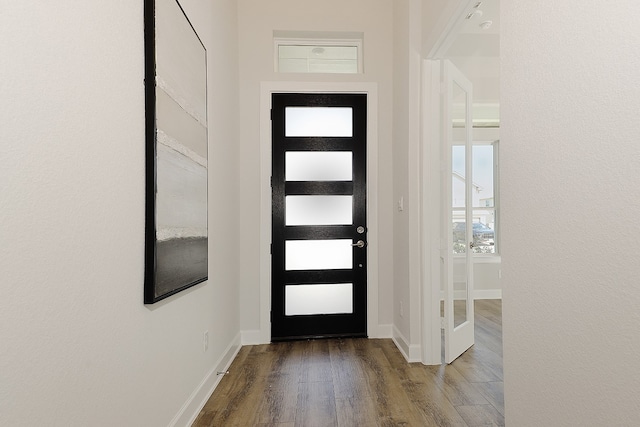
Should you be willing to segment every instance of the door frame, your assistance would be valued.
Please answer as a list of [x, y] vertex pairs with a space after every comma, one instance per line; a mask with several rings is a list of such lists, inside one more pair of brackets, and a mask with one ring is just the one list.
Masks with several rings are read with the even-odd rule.
[[262, 344], [271, 342], [271, 324], [270, 320], [271, 302], [271, 262], [270, 245], [272, 241], [271, 230], [271, 154], [272, 150], [271, 135], [271, 93], [354, 93], [367, 95], [367, 235], [368, 242], [367, 283], [367, 334], [369, 338], [378, 338], [386, 336], [380, 326], [378, 320], [379, 303], [378, 284], [378, 247], [379, 243], [378, 218], [378, 132], [378, 87], [377, 83], [363, 82], [300, 82], [281, 81], [277, 82], [261, 82], [260, 93], [260, 233], [259, 241], [260, 263], [260, 330], [243, 335], [243, 344]]
[[439, 61], [427, 60], [422, 63], [422, 117], [423, 125], [421, 159], [422, 177], [421, 200], [422, 228], [421, 232], [422, 272], [421, 294], [422, 316], [422, 363], [426, 365], [438, 365], [442, 363], [441, 352], [442, 344], [440, 310], [441, 286], [441, 252], [443, 243], [440, 238], [441, 216], [441, 207], [444, 202], [441, 187], [443, 173], [442, 168], [441, 115], [441, 71]]
[[421, 186], [420, 190], [421, 226], [420, 238], [421, 256], [421, 278], [420, 282], [421, 298], [421, 362], [426, 365], [438, 365], [442, 364], [441, 351], [442, 342], [441, 333], [440, 304], [441, 290], [441, 252], [443, 244], [440, 237], [441, 213], [443, 198], [441, 185], [443, 180], [442, 167], [441, 93], [442, 89], [440, 63], [436, 60], [444, 59], [447, 50], [455, 40], [462, 24], [462, 19], [473, 7], [475, 0], [456, 0], [451, 3], [441, 17], [430, 39], [421, 64], [421, 131], [420, 152], [421, 162], [420, 166]]

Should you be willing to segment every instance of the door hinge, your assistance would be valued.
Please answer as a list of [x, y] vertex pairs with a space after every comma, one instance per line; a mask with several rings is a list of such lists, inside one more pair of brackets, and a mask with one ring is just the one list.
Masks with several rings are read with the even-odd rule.
[[274, 177], [270, 176], [270, 187], [273, 187], [273, 178]]
[[270, 120], [273, 120], [273, 109], [271, 109], [270, 112]]
[[273, 246], [271, 242], [270, 247], [270, 254], [272, 254], [272, 250]]

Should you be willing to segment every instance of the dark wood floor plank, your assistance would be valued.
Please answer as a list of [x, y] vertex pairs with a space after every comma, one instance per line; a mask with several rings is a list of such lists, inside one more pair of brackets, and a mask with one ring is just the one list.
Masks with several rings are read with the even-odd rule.
[[426, 419], [423, 413], [417, 410], [408, 396], [401, 380], [387, 358], [381, 346], [385, 343], [381, 340], [368, 340], [372, 345], [366, 354], [361, 355], [366, 371], [371, 395], [375, 402], [376, 406], [378, 422], [381, 426], [416, 425], [428, 425], [430, 420]]
[[332, 377], [334, 385], [334, 392], [337, 399], [361, 399], [369, 396], [369, 389], [363, 367], [358, 361], [353, 343], [353, 340], [344, 340], [338, 339], [329, 341], [330, 356], [332, 371]]
[[476, 323], [475, 328], [476, 329], [475, 336], [475, 342], [483, 343], [480, 348], [492, 351], [496, 355], [501, 359], [503, 354], [502, 344], [501, 337], [488, 334], [484, 332], [484, 325]]
[[299, 383], [302, 372], [302, 352], [305, 346], [292, 342], [283, 342], [270, 345], [270, 348], [275, 355], [267, 379], [268, 388], [264, 389], [264, 397], [261, 406], [258, 410], [258, 419], [261, 424], [268, 425], [280, 425], [288, 423], [294, 423], [297, 409]]
[[337, 424], [338, 427], [370, 427], [379, 425], [376, 416], [375, 400], [370, 395], [363, 395], [363, 396], [347, 398], [336, 398]]
[[481, 383], [474, 383], [472, 384], [496, 409], [500, 414], [504, 416], [504, 387], [503, 382], [485, 382]]
[[344, 427], [361, 426], [457, 426], [504, 425], [504, 397], [502, 377], [501, 301], [483, 300], [475, 302], [476, 344], [450, 365], [430, 366], [407, 362], [390, 339], [335, 339], [287, 342], [243, 347], [193, 425], [197, 427], [212, 426], [234, 427], [239, 426], [307, 427], [320, 426]]
[[[436, 374], [440, 367], [425, 366], [420, 363], [407, 363], [392, 341], [383, 340], [381, 347], [402, 381], [403, 387], [413, 404], [419, 410], [430, 425], [462, 426], [466, 425], [455, 409], [450, 399], [441, 386], [441, 381]], [[474, 394], [478, 400], [477, 390], [469, 391], [465, 394]], [[461, 387], [467, 388], [471, 386], [468, 383]], [[481, 402], [486, 403], [483, 397]]]
[[302, 352], [301, 369], [301, 382], [323, 382], [331, 379], [332, 375], [332, 371], [331, 360], [329, 351], [328, 340], [309, 340], [304, 348]]
[[298, 389], [299, 384], [298, 380], [291, 375], [283, 375], [275, 383], [268, 380], [268, 385], [264, 392], [262, 404], [257, 410], [258, 416], [257, 418], [260, 423], [269, 424], [294, 423], [297, 409], [299, 392]]
[[493, 353], [481, 348], [480, 346], [474, 345], [451, 364], [464, 376], [467, 381], [472, 382], [489, 382], [502, 381], [501, 366], [498, 369], [498, 364], [501, 364], [502, 359]]
[[230, 368], [228, 373], [222, 380], [219, 386], [224, 392], [218, 395], [214, 394], [208, 401], [199, 418], [195, 421], [194, 426], [220, 425], [231, 426], [253, 425], [258, 424], [259, 413], [258, 409], [264, 406], [263, 401], [265, 397], [264, 391], [267, 387], [267, 379], [276, 353], [269, 350], [267, 345], [252, 347], [249, 352], [239, 364], [233, 363]]
[[474, 311], [485, 319], [492, 322], [495, 326], [501, 328], [502, 324], [502, 307], [501, 300], [476, 300], [474, 306]]
[[498, 412], [492, 405], [473, 405], [471, 406], [460, 406], [456, 408], [463, 418], [469, 427], [494, 426], [505, 426], [503, 415]]
[[[422, 413], [424, 418], [429, 421], [424, 425], [443, 426], [466, 426], [466, 424], [446, 395], [441, 390], [435, 380], [433, 375], [427, 373], [424, 369], [419, 370], [425, 375], [421, 381], [409, 380], [403, 384], [415, 408]], [[432, 367], [423, 367], [427, 369]]]
[[330, 381], [322, 382], [303, 382], [299, 383], [299, 390], [295, 420], [295, 425], [303, 427], [316, 427], [333, 426], [337, 425], [336, 402], [333, 390], [333, 383]]
[[440, 365], [435, 373], [434, 377], [438, 386], [449, 400], [453, 406], [485, 404], [489, 403], [479, 391], [461, 375], [453, 365]]

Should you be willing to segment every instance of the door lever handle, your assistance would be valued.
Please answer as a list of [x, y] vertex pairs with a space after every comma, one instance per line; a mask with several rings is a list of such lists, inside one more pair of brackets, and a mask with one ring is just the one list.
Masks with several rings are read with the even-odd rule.
[[355, 243], [350, 245], [353, 247], [363, 248], [365, 246], [365, 242], [363, 240], [359, 240]]

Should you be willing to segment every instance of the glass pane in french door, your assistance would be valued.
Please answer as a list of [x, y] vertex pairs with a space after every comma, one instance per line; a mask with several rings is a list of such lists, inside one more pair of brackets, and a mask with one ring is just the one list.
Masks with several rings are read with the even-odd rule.
[[466, 254], [468, 242], [468, 234], [466, 218], [467, 210], [466, 198], [469, 186], [473, 185], [471, 176], [467, 176], [466, 134], [467, 92], [454, 81], [452, 91], [452, 145], [451, 149], [452, 191], [453, 250], [454, 254], [453, 263], [453, 295], [454, 303], [453, 307], [454, 327], [458, 327], [467, 321], [467, 263]]

